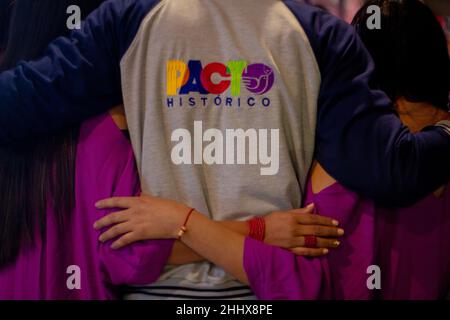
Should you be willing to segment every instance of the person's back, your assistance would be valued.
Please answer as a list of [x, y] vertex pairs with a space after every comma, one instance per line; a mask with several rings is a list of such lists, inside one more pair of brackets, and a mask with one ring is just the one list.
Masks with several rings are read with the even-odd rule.
[[86, 122], [80, 129], [80, 140], [77, 150], [75, 191], [76, 199], [76, 206], [68, 220], [65, 228], [62, 230], [53, 211], [48, 211], [45, 226], [45, 234], [43, 238], [37, 231], [33, 245], [23, 244], [20, 252], [16, 260], [0, 270], [0, 299], [107, 299], [118, 298], [118, 292], [114, 292], [113, 285], [109, 291], [106, 285], [107, 280], [98, 250], [98, 234], [92, 228], [93, 222], [104, 214], [95, 210], [93, 203], [102, 197], [114, 194], [133, 195], [139, 191], [139, 182], [133, 169], [133, 155], [129, 144], [109, 116], [105, 115]]
[[[269, 0], [255, 1], [182, 1], [173, 0], [159, 2], [148, 14], [140, 27], [136, 37], [121, 61], [122, 85], [129, 89], [124, 92], [124, 101], [144, 192], [181, 201], [209, 214], [214, 220], [247, 219], [255, 214], [300, 207], [308, 169], [311, 163], [314, 147], [316, 108], [320, 84], [320, 74], [311, 48], [307, 43], [304, 31], [288, 7], [280, 1]], [[154, 287], [167, 286], [183, 287], [177, 294], [193, 294], [188, 290], [193, 288], [214, 289], [224, 288], [234, 293], [219, 293], [220, 297], [246, 293], [240, 284], [209, 262], [168, 269]], [[147, 292], [156, 295], [168, 292], [156, 289]]]
[[396, 209], [379, 209], [377, 213], [377, 262], [382, 270], [386, 270], [382, 279], [382, 289], [379, 295], [384, 299], [447, 299], [450, 295], [450, 260], [449, 256], [450, 248], [449, 234], [450, 230], [450, 185], [447, 185], [443, 195], [432, 194], [411, 207]]
[[160, 241], [137, 244], [118, 251], [110, 248], [110, 243], [101, 245], [98, 241], [99, 232], [93, 229], [93, 223], [106, 213], [95, 209], [95, 202], [105, 197], [116, 196], [131, 196], [139, 194], [139, 180], [130, 143], [116, 125], [110, 115], [105, 114], [84, 122], [81, 127], [79, 141], [76, 152], [75, 207], [63, 229], [59, 224], [53, 211], [49, 210], [45, 224], [45, 233], [43, 237], [37, 232], [33, 244], [24, 244], [17, 258], [11, 263], [0, 269], [0, 299], [29, 300], [55, 299], [60, 300], [92, 300], [119, 299], [121, 295], [119, 286], [125, 284], [142, 284], [155, 280], [165, 263], [171, 250], [171, 241]]
[[[94, 231], [93, 223], [104, 214], [94, 208], [94, 203], [105, 196], [138, 195], [140, 187], [130, 142], [124, 137], [108, 114], [103, 114], [78, 126], [66, 128], [61, 132], [45, 137], [36, 137], [31, 141], [22, 141], [13, 146], [0, 149], [0, 183], [3, 191], [0, 198], [3, 209], [0, 214], [0, 236], [2, 243], [0, 250], [0, 299], [108, 299], [119, 298], [117, 285], [143, 283], [154, 280], [159, 274], [171, 250], [171, 242], [160, 242], [137, 245], [121, 251], [114, 251], [98, 242], [98, 232]], [[93, 10], [102, 0], [33, 1], [19, 0], [15, 2], [5, 54], [0, 61], [0, 70], [14, 65], [20, 60], [33, 58], [40, 54], [52, 39], [66, 32], [66, 11], [69, 3], [79, 5], [85, 15]], [[48, 19], [43, 13], [52, 13], [52, 20]], [[145, 274], [138, 273], [144, 268]], [[24, 20], [31, 25], [23, 25]]]
[[320, 258], [323, 272], [322, 286], [323, 290], [320, 298], [325, 299], [368, 300], [373, 298], [373, 291], [367, 287], [367, 270], [375, 261], [375, 207], [373, 202], [347, 189], [333, 179], [319, 166], [314, 166], [306, 197], [307, 203], [314, 203], [317, 211], [338, 220], [341, 227], [345, 229], [345, 234], [340, 242], [339, 248]]
[[332, 250], [326, 255], [312, 259], [298, 256], [289, 251], [274, 247], [252, 239], [246, 239], [244, 255], [244, 265], [250, 284], [258, 298], [265, 300], [279, 299], [302, 300], [332, 299], [359, 300], [367, 300], [373, 298], [373, 292], [367, 286], [367, 268], [374, 263], [375, 251], [374, 252], [375, 210], [374, 203], [345, 188], [328, 175], [320, 165], [315, 164], [312, 169], [305, 197], [305, 204], [314, 204], [315, 211], [339, 221], [339, 225], [345, 232], [336, 250]]
[[[357, 12], [353, 23], [374, 59], [376, 67], [375, 71], [381, 89], [387, 92], [393, 101], [403, 123], [413, 132], [418, 132], [442, 119], [449, 118], [450, 63], [446, 46], [446, 38], [440, 25], [430, 8], [418, 0], [371, 0]], [[376, 223], [377, 263], [381, 268], [383, 276], [379, 296], [384, 299], [446, 299], [450, 289], [450, 261], [448, 253], [450, 249], [450, 194], [449, 185], [445, 184], [420, 201], [406, 208], [389, 209], [377, 208]], [[381, 9], [382, 30], [371, 30], [367, 28], [366, 22], [369, 16], [366, 9], [372, 5], [378, 5]]]

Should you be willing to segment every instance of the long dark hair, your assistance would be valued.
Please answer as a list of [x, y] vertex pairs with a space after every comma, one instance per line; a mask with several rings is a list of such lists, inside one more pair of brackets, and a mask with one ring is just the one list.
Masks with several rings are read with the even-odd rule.
[[[393, 101], [401, 97], [413, 102], [427, 102], [437, 107], [448, 111], [448, 96], [450, 88], [450, 65], [445, 34], [443, 30], [430, 8], [418, 0], [370, 0], [359, 10], [352, 22], [361, 38], [374, 59], [376, 67], [375, 74], [381, 89], [387, 93]], [[372, 5], [377, 5], [381, 10], [381, 29], [370, 30], [367, 25], [367, 20], [372, 15], [367, 13], [367, 8]]]
[[[78, 141], [79, 127], [70, 127], [56, 135], [47, 137], [41, 137], [4, 148], [0, 148], [0, 268], [15, 261], [22, 247], [33, 245], [38, 234], [44, 240], [48, 211], [52, 212], [61, 231], [74, 207], [75, 170], [76, 148]], [[5, 51], [0, 64], [0, 70], [4, 70], [14, 66], [21, 60], [29, 60], [37, 58], [54, 38], [65, 35], [69, 32], [66, 25], [66, 21], [68, 17], [67, 8], [71, 5], [78, 5], [84, 17], [104, 0], [16, 0], [9, 25], [9, 32]]]
[[0, 0], [0, 60], [5, 49], [8, 35], [8, 30], [9, 22], [13, 5], [13, 0]]

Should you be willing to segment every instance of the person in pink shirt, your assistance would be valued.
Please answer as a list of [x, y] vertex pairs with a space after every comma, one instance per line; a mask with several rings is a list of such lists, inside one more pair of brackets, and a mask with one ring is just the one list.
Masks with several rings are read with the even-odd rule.
[[[424, 4], [417, 0], [394, 1], [390, 0], [371, 0], [356, 15], [353, 23], [375, 61], [376, 73], [381, 89], [388, 93], [393, 101], [403, 123], [413, 132], [417, 132], [449, 116], [450, 64], [446, 44], [446, 38], [439, 22], [431, 10]], [[447, 297], [450, 291], [450, 185], [444, 185], [411, 207], [392, 209], [378, 209], [376, 231], [378, 252], [377, 261], [382, 271], [382, 288], [379, 292], [379, 296], [384, 299], [442, 299]], [[369, 30], [365, 22], [369, 16], [366, 9], [371, 5], [381, 6], [381, 30]]]
[[[17, 257], [0, 266], [0, 300], [8, 299], [78, 299], [116, 299], [120, 297], [118, 286], [122, 284], [132, 284], [147, 283], [155, 280], [164, 266], [171, 252], [172, 240], [158, 240], [134, 245], [119, 251], [112, 250], [107, 246], [98, 244], [98, 232], [92, 232], [92, 225], [96, 219], [101, 218], [101, 213], [92, 209], [95, 202], [106, 196], [127, 196], [139, 194], [139, 182], [134, 164], [133, 152], [128, 141], [119, 130], [111, 117], [106, 114], [87, 121], [80, 127], [80, 134], [76, 152], [75, 197], [75, 207], [70, 214], [65, 217], [68, 224], [60, 228], [58, 218], [51, 208], [47, 209], [43, 227], [43, 235], [35, 231], [32, 245], [24, 238]], [[75, 270], [80, 279], [71, 281], [69, 277]]]
[[[92, 207], [101, 198], [114, 195], [121, 196], [138, 195], [140, 187], [131, 146], [110, 115], [105, 114], [84, 122], [81, 126], [68, 128], [59, 134], [48, 137], [37, 137], [32, 141], [23, 142], [10, 147], [2, 147], [0, 151], [0, 183], [3, 190], [0, 194], [1, 211], [0, 216], [0, 236], [2, 243], [0, 250], [0, 299], [113, 299], [121, 297], [117, 286], [124, 284], [150, 282], [158, 277], [171, 252], [173, 241], [154, 241], [136, 245], [116, 252], [97, 242], [98, 233], [92, 231], [92, 223], [102, 215]], [[69, 5], [78, 5], [84, 15], [93, 10], [101, 1], [65, 0], [26, 1], [15, 1], [11, 20], [9, 37], [4, 55], [0, 63], [0, 68], [6, 68], [20, 60], [33, 58], [41, 52], [53, 38], [67, 32], [66, 21], [67, 17], [66, 10]], [[47, 19], [50, 12], [53, 19]]]

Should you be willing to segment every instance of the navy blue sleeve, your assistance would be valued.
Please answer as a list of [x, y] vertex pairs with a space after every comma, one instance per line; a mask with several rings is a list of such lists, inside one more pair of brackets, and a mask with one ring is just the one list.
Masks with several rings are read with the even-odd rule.
[[450, 180], [450, 135], [443, 127], [431, 127], [418, 134], [411, 134], [407, 128], [402, 125], [389, 100], [383, 92], [372, 89], [372, 79], [374, 64], [368, 52], [352, 27], [346, 23], [323, 11], [299, 4], [295, 1], [285, 1], [286, 4], [296, 16], [309, 38], [318, 62], [322, 78], [318, 107], [316, 158], [332, 177], [345, 186], [384, 205], [395, 206], [410, 205], [433, 191]]
[[132, 42], [144, 17], [158, 1], [148, 0], [111, 0], [104, 3], [83, 22], [81, 29], [71, 33], [70, 37], [61, 37], [51, 43], [42, 57], [36, 61], [20, 63], [16, 68], [0, 74], [0, 144], [13, 142], [37, 134], [47, 134], [58, 130], [69, 124], [76, 123], [107, 110], [112, 107], [122, 103], [120, 67], [120, 59]]

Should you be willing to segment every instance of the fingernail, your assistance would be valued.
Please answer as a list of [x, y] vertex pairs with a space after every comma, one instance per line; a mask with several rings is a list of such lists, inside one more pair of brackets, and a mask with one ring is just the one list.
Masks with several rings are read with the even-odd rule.
[[328, 254], [329, 250], [327, 249], [323, 249], [323, 254]]
[[338, 229], [338, 235], [342, 236], [343, 234], [344, 236], [344, 230], [342, 229]]
[[95, 205], [95, 206], [98, 210], [100, 207], [100, 202], [96, 202]]
[[101, 236], [97, 239], [101, 242], [105, 242], [103, 240], [103, 236]]
[[97, 222], [96, 221], [93, 225], [93, 228], [96, 229], [98, 228]]
[[333, 245], [334, 243], [334, 247], [335, 245], [336, 247], [340, 245], [340, 242], [338, 241], [334, 241]]
[[335, 226], [338, 226], [339, 224], [340, 223], [336, 220], [332, 220], [332, 224]]

